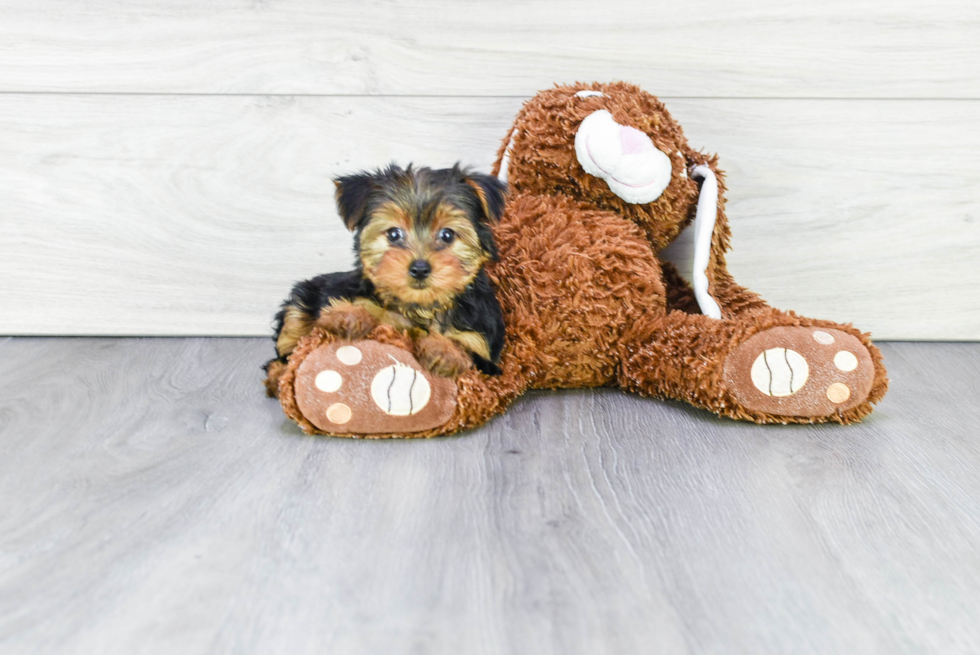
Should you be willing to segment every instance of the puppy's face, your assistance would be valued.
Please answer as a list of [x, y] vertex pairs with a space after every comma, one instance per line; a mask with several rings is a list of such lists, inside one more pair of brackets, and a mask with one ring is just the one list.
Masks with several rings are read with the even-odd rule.
[[503, 208], [505, 187], [495, 178], [454, 167], [450, 169], [407, 168], [391, 166], [383, 170], [343, 177], [336, 179], [338, 208], [348, 227], [355, 232], [355, 246], [364, 275], [374, 284], [380, 296], [388, 303], [446, 309], [473, 280], [485, 262], [497, 255], [489, 224], [499, 219]]

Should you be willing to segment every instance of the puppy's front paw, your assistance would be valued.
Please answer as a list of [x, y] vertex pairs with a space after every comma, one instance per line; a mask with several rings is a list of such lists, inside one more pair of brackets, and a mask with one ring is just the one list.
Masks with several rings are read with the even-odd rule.
[[416, 340], [415, 345], [416, 355], [420, 364], [437, 375], [444, 377], [456, 377], [473, 367], [473, 361], [469, 354], [464, 351], [452, 341], [438, 334], [429, 334]]
[[325, 307], [316, 321], [316, 325], [342, 338], [349, 340], [354, 340], [366, 337], [378, 324], [377, 320], [364, 308], [356, 305], [348, 304], [343, 304], [337, 306]]

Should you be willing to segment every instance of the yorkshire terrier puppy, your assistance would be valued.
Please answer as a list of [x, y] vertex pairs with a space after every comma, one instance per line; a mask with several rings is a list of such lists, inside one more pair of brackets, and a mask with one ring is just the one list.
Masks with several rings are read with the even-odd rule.
[[500, 374], [498, 363], [504, 340], [504, 321], [492, 284], [482, 265], [498, 256], [490, 225], [501, 218], [507, 188], [497, 178], [463, 169], [458, 165], [445, 169], [399, 167], [393, 164], [372, 173], [366, 172], [335, 178], [337, 209], [347, 228], [354, 233], [355, 271], [321, 275], [296, 284], [274, 320], [277, 357], [267, 364], [269, 395], [275, 395], [278, 376], [298, 341], [317, 326], [347, 340], [364, 338], [379, 324], [388, 324], [413, 336], [418, 362], [437, 375], [453, 377], [472, 367], [488, 374]]

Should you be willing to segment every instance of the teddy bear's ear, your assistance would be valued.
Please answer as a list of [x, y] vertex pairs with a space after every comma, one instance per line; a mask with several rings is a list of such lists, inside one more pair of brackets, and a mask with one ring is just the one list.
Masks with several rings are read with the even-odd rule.
[[[702, 180], [699, 192], [694, 223], [694, 248], [693, 289], [698, 303], [704, 315], [717, 319], [721, 319], [721, 309], [709, 291], [709, 269], [713, 263], [717, 265], [717, 256], [712, 263], [712, 252], [715, 242], [715, 231], [718, 219], [718, 203], [719, 191], [717, 177], [710, 162], [705, 164], [697, 164], [691, 170], [691, 177]], [[721, 256], [724, 262], [722, 249]]]
[[476, 195], [486, 222], [497, 223], [503, 214], [507, 191], [507, 185], [494, 176], [479, 173], [467, 172], [463, 180], [471, 187]]
[[376, 176], [365, 172], [338, 177], [333, 180], [336, 186], [335, 196], [338, 212], [348, 230], [353, 231], [360, 227], [367, 218], [368, 201], [375, 186]]

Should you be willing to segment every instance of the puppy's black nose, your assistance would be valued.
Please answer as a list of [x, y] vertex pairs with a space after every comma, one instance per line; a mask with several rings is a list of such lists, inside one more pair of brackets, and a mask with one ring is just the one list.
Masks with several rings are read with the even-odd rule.
[[429, 276], [431, 272], [431, 265], [426, 261], [422, 259], [414, 260], [409, 267], [409, 273], [415, 280], [423, 280]]

